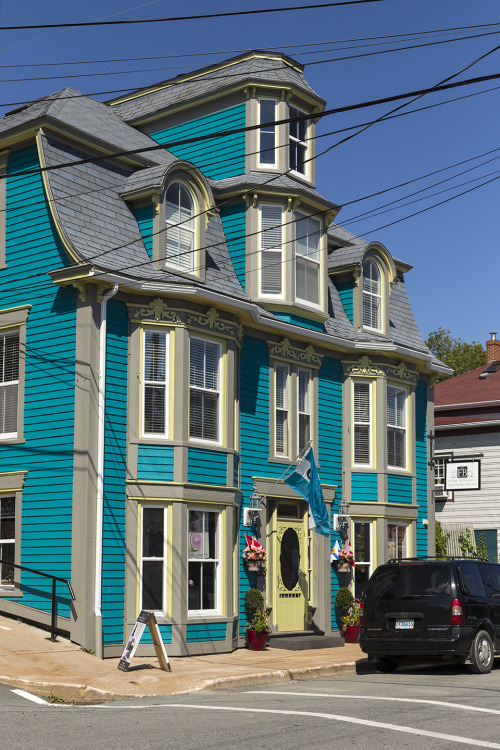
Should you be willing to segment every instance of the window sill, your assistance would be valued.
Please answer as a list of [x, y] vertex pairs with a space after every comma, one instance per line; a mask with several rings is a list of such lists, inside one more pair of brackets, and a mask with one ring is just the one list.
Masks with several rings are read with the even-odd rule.
[[18, 590], [17, 591], [15, 587], [9, 589], [5, 587], [0, 587], [0, 598], [8, 597], [11, 598], [21, 598], [23, 597], [23, 593]]
[[0, 436], [0, 445], [7, 445], [22, 444], [26, 443], [26, 439], [22, 437], [4, 437]]

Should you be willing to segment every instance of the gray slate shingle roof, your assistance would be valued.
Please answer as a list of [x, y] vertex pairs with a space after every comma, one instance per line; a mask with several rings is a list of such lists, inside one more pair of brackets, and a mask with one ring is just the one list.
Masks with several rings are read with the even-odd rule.
[[[183, 104], [215, 92], [221, 93], [225, 90], [247, 81], [288, 85], [292, 85], [323, 101], [308, 84], [303, 75], [279, 58], [252, 57], [242, 60], [240, 56], [224, 62], [224, 67], [218, 70], [207, 68], [205, 73], [198, 75], [199, 71], [155, 84], [161, 89], [115, 104], [110, 100], [111, 107], [127, 122], [138, 120], [165, 109], [182, 101]], [[196, 79], [191, 77], [197, 73]]]
[[313, 197], [320, 202], [332, 207], [336, 207], [336, 205], [325, 199], [312, 187], [300, 180], [295, 179], [286, 175], [278, 175], [262, 172], [252, 172], [245, 174], [219, 180], [208, 180], [215, 195], [224, 193], [233, 189], [244, 190], [248, 188], [257, 187], [265, 187], [266, 191], [275, 191], [281, 193], [284, 191], [289, 191], [298, 192]]

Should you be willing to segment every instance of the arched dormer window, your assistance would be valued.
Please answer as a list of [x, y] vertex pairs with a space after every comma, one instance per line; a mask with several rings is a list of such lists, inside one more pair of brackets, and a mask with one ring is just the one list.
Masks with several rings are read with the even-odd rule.
[[165, 212], [166, 224], [165, 257], [166, 263], [186, 271], [194, 271], [195, 239], [196, 231], [194, 217], [194, 201], [188, 188], [180, 182], [173, 182], [168, 188], [165, 195]]
[[363, 326], [369, 328], [376, 330], [381, 330], [382, 326], [382, 278], [380, 266], [372, 258], [368, 258], [363, 264], [363, 287], [362, 285], [363, 297], [362, 312]]

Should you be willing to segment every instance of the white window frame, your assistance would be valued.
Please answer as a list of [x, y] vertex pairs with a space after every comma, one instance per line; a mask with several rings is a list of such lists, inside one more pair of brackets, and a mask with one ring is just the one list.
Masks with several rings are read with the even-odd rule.
[[[300, 128], [301, 121], [294, 123], [289, 123], [289, 149], [288, 154], [290, 170], [292, 174], [298, 175], [304, 178], [308, 178], [310, 162], [307, 161], [309, 157], [308, 134], [310, 124], [310, 120], [305, 120], [305, 133], [305, 141], [291, 134], [291, 126], [295, 124]], [[292, 162], [290, 155], [292, 142], [303, 148], [304, 148], [303, 172], [292, 167]], [[292, 114], [292, 109], [296, 111], [298, 115], [307, 115], [308, 113], [294, 105], [289, 105], [289, 117], [295, 117], [296, 115]]]
[[[302, 212], [296, 211], [295, 216], [295, 296], [296, 300], [317, 308], [321, 307], [321, 289], [322, 247], [322, 222], [318, 219]], [[299, 297], [297, 280], [299, 263], [303, 264], [305, 268], [314, 267], [316, 271], [316, 281], [317, 301], [313, 301], [304, 297]], [[313, 250], [311, 255], [309, 251], [309, 240], [317, 233], [313, 231], [309, 231], [309, 227], [311, 222], [318, 225], [318, 248]], [[306, 253], [299, 252], [299, 239], [304, 240], [307, 247]], [[306, 234], [302, 234], [303, 230], [304, 225], [306, 228]]]
[[[12, 517], [14, 522], [14, 538], [2, 538], [0, 534], [0, 558], [1, 560], [4, 554], [3, 549], [4, 545], [13, 545], [13, 560], [15, 564], [17, 562], [16, 547], [16, 529], [17, 525], [16, 512], [16, 496], [6, 495], [4, 496], [0, 496], [0, 515], [1, 513], [1, 501], [5, 500], [13, 502], [14, 514]], [[1, 584], [1, 579], [2, 565], [0, 565], [0, 591], [10, 591], [14, 590], [15, 568], [12, 569], [13, 573], [13, 584]], [[9, 566], [6, 563], [5, 567], [9, 570]], [[0, 524], [1, 522], [1, 514], [0, 516]]]
[[[269, 298], [280, 299], [284, 299], [284, 207], [277, 204], [260, 204], [259, 209], [259, 292], [260, 296]], [[280, 288], [279, 292], [263, 291], [263, 274], [265, 265], [264, 258], [266, 254], [273, 254], [274, 260], [271, 258], [270, 266], [279, 265]], [[268, 208], [272, 209], [280, 214], [278, 223], [272, 225], [272, 229], [278, 229], [280, 234], [280, 243], [267, 246], [269, 244], [270, 228], [263, 230], [263, 212]]]
[[[362, 308], [361, 312], [362, 316], [363, 328], [380, 332], [382, 331], [383, 308], [383, 297], [382, 293], [383, 283], [383, 273], [379, 263], [374, 258], [370, 257], [365, 260], [363, 264], [362, 301]], [[373, 291], [370, 287], [375, 283], [365, 273], [365, 267], [369, 266], [375, 268], [378, 274], [378, 284], [377, 291]], [[370, 310], [370, 314], [371, 322], [373, 322], [374, 310], [376, 311], [377, 325], [374, 326], [365, 322], [365, 301], [369, 302]]]
[[[352, 466], [373, 467], [373, 410], [374, 406], [373, 401], [373, 382], [369, 380], [352, 380], [352, 423], [353, 427], [352, 432]], [[355, 395], [356, 387], [360, 385], [368, 386], [369, 410], [369, 422], [356, 420]], [[368, 463], [356, 461], [356, 427], [368, 427], [368, 443], [369, 459]]]
[[[278, 131], [276, 125], [270, 126], [265, 127], [260, 127], [258, 131], [258, 166], [262, 168], [277, 168], [277, 141]], [[258, 110], [259, 126], [266, 122], [277, 121], [277, 117], [276, 113], [277, 109], [277, 100], [269, 97], [263, 97], [258, 99]], [[273, 158], [273, 162], [261, 162], [261, 153], [264, 151], [269, 151], [272, 149], [262, 149], [262, 135], [272, 133], [274, 137]], [[274, 114], [271, 120], [262, 117], [262, 102], [271, 102], [274, 106]]]
[[[140, 575], [139, 598], [141, 610], [145, 608], [143, 600], [143, 566], [144, 562], [162, 562], [163, 566], [162, 579], [162, 608], [159, 610], [152, 610], [157, 614], [162, 615], [166, 615], [167, 599], [166, 583], [167, 581], [167, 507], [155, 505], [141, 505], [140, 528]], [[144, 540], [143, 536], [144, 530], [144, 510], [153, 509], [163, 511], [163, 553], [162, 557], [154, 556], [144, 556], [143, 551], [143, 546]]]
[[[167, 187], [165, 193], [165, 265], [187, 273], [191, 273], [195, 272], [196, 240], [197, 235], [196, 228], [196, 203], [194, 195], [191, 189], [182, 180], [173, 180]], [[177, 220], [171, 222], [167, 217], [168, 206], [176, 206], [167, 200], [167, 194], [170, 189], [177, 185], [186, 190], [191, 201], [190, 218], [181, 220], [180, 213], [180, 203], [178, 204], [177, 209], [179, 215]], [[179, 262], [174, 258], [168, 256], [167, 245], [169, 227], [179, 227]], [[188, 254], [180, 248], [180, 233], [184, 231], [188, 233], [191, 238], [191, 247]], [[183, 259], [187, 254], [188, 262], [184, 264]]]
[[[282, 362], [276, 362], [274, 369], [274, 392], [275, 410], [274, 443], [275, 455], [281, 457], [290, 457], [290, 382], [291, 378], [290, 365]], [[286, 374], [285, 379], [285, 383], [283, 391], [283, 405], [278, 407], [278, 388], [277, 384], [278, 380], [277, 376], [278, 370], [283, 370]], [[278, 413], [285, 415], [283, 426], [283, 450], [278, 450], [277, 429], [278, 431]]]
[[189, 410], [190, 412], [191, 394], [194, 391], [205, 393], [217, 394], [217, 439], [213, 440], [208, 438], [193, 436], [191, 434], [191, 421], [189, 418], [189, 440], [193, 442], [197, 442], [215, 445], [220, 445], [222, 442], [222, 362], [223, 350], [220, 342], [195, 336], [190, 336], [190, 364], [191, 362], [191, 346], [194, 341], [202, 342], [204, 345], [209, 344], [218, 347], [217, 389], [201, 388], [191, 383], [191, 374], [189, 366]]
[[[355, 559], [356, 565], [368, 565], [368, 581], [372, 574], [374, 569], [374, 546], [373, 542], [374, 536], [374, 520], [363, 518], [357, 518], [352, 520], [352, 528], [353, 550], [356, 555], [356, 547], [355, 543], [356, 527], [357, 524], [367, 524], [369, 528], [370, 561]], [[353, 575], [352, 585], [353, 593], [355, 595], [355, 575]]]
[[[387, 521], [387, 559], [403, 559], [408, 557], [408, 551], [409, 533], [410, 525], [407, 523], [395, 521]], [[398, 554], [398, 540], [396, 536], [396, 542], [391, 542], [389, 535], [389, 529], [391, 526], [395, 529], [404, 528], [404, 539], [401, 557]], [[391, 555], [389, 551], [389, 544], [395, 544], [395, 554]]]
[[[19, 417], [19, 399], [20, 381], [19, 377], [21, 365], [20, 356], [20, 328], [11, 328], [0, 332], [0, 339], [3, 343], [0, 366], [0, 398], [3, 403], [3, 408], [4, 416], [6, 407], [8, 390], [15, 387], [15, 398], [16, 402], [15, 413], [15, 420], [16, 429], [13, 431], [4, 431], [4, 424], [0, 424], [0, 439], [8, 439], [18, 437]], [[7, 380], [3, 380], [6, 366], [6, 340], [13, 337], [17, 337], [17, 378]]]
[[[170, 380], [169, 373], [169, 332], [165, 331], [148, 329], [143, 329], [142, 334], [142, 384], [141, 393], [142, 415], [142, 426], [141, 424], [142, 435], [167, 438], [169, 434], [169, 384]], [[149, 334], [161, 336], [164, 340], [165, 354], [165, 360], [164, 364], [165, 370], [165, 380], [150, 380], [146, 378], [146, 370], [147, 338]], [[146, 389], [149, 387], [164, 388], [164, 432], [148, 432], [146, 428]]]
[[[311, 439], [312, 419], [312, 390], [313, 374], [311, 369], [299, 367], [297, 370], [297, 440], [298, 444], [297, 446], [299, 454], [306, 448]], [[301, 446], [301, 432], [300, 427], [301, 417], [308, 417], [308, 431], [309, 437], [305, 444]], [[304, 402], [304, 408], [301, 410], [300, 384], [301, 374], [307, 376], [307, 385]]]
[[[387, 469], [405, 471], [408, 469], [408, 435], [409, 431], [408, 427], [408, 389], [402, 386], [391, 383], [387, 383], [387, 403], [386, 426], [387, 454]], [[404, 394], [404, 406], [402, 411], [403, 419], [403, 425], [389, 423], [389, 410], [388, 406], [390, 389]], [[404, 436], [402, 442], [404, 453], [404, 458], [403, 465], [399, 466], [389, 463], [389, 431], [397, 431]]]
[[[209, 513], [217, 515], [216, 538], [216, 558], [189, 558], [189, 538], [187, 546], [188, 551], [187, 556], [187, 572], [188, 578], [187, 583], [189, 587], [189, 564], [190, 560], [194, 562], [200, 561], [203, 566], [203, 562], [215, 563], [216, 577], [215, 595], [216, 599], [216, 606], [212, 609], [200, 609], [192, 610], [188, 609], [188, 617], [218, 615], [222, 614], [221, 588], [221, 562], [222, 540], [222, 514], [220, 510], [211, 508], [188, 507], [188, 526], [189, 524], [189, 516], [192, 511], [203, 515]], [[199, 580], [203, 581], [203, 576], [201, 575]], [[203, 589], [200, 597], [203, 598]], [[190, 533], [188, 527], [188, 535]]]

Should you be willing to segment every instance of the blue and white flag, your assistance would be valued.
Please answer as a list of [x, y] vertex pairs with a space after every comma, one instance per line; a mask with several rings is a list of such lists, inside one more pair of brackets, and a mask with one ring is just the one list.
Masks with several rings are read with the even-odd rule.
[[340, 546], [338, 541], [337, 539], [331, 553], [331, 562], [334, 562], [339, 560], [340, 552]]
[[315, 462], [312, 448], [310, 448], [295, 470], [283, 481], [291, 487], [309, 503], [309, 528], [313, 529], [318, 533], [326, 537], [330, 537], [330, 522], [321, 487], [320, 481]]

